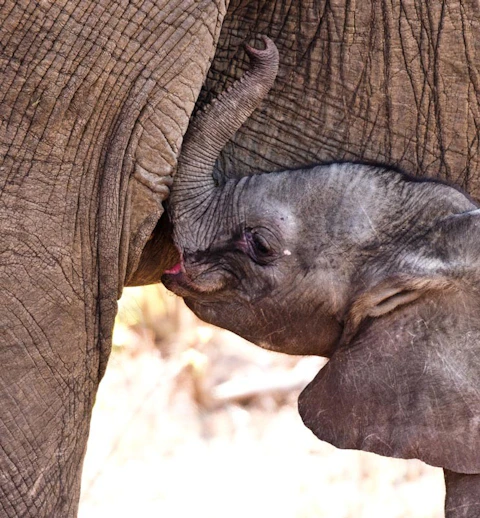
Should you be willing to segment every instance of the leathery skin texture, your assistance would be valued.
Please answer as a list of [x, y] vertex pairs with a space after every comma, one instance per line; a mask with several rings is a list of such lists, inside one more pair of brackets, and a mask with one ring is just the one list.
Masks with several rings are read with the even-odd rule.
[[396, 165], [408, 173], [443, 178], [460, 185], [478, 200], [478, 67], [476, 54], [479, 13], [472, 2], [341, 2], [233, 1], [229, 3], [206, 1], [79, 1], [69, 0], [33, 2], [7, 0], [0, 6], [0, 177], [1, 187], [0, 224], [3, 248], [0, 257], [2, 354], [0, 437], [0, 470], [6, 476], [0, 487], [0, 511], [6, 516], [75, 516], [80, 472], [94, 392], [107, 360], [116, 299], [125, 283], [138, 284], [157, 281], [164, 270], [178, 261], [165, 221], [158, 223], [188, 120], [216, 47], [216, 54], [198, 105], [203, 106], [248, 68], [240, 46], [257, 34], [267, 34], [279, 47], [280, 65], [274, 88], [222, 152], [215, 171], [233, 179], [259, 171], [279, 171], [318, 162], [348, 160]]
[[0, 3], [0, 232], [2, 244], [0, 254], [0, 509], [1, 517], [74, 517], [77, 513], [81, 470], [95, 394], [108, 358], [117, 297], [138, 263], [142, 249], [162, 213], [183, 134], [214, 51], [227, 4], [220, 0], [141, 1], [7, 0]]

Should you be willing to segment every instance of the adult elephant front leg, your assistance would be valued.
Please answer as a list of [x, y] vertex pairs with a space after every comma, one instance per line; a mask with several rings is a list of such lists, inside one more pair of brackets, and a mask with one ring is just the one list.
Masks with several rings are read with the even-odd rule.
[[[0, 309], [0, 516], [5, 517], [75, 517], [77, 509], [82, 465], [94, 397], [108, 357], [117, 299], [125, 282], [134, 278], [140, 254], [159, 217], [191, 110], [213, 54], [226, 3], [212, 0], [174, 2], [58, 1], [6, 0], [0, 6], [0, 158]], [[153, 273], [141, 270], [137, 277], [149, 280]]]

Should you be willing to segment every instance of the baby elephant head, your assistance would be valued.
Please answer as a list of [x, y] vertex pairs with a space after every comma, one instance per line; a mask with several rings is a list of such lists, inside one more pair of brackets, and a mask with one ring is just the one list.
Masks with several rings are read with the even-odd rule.
[[480, 214], [473, 202], [456, 189], [438, 182], [417, 180], [389, 168], [343, 163], [214, 182], [212, 168], [222, 147], [260, 102], [274, 82], [279, 58], [272, 41], [265, 39], [265, 51], [247, 49], [253, 63], [252, 70], [193, 121], [186, 135], [170, 205], [176, 243], [181, 253], [181, 262], [162, 276], [166, 286], [182, 297], [199, 318], [233, 331], [259, 345], [286, 353], [323, 355], [332, 359], [300, 396], [299, 407], [303, 419], [318, 437], [342, 448], [362, 449], [393, 457], [414, 458], [461, 473], [480, 473], [479, 435], [480, 406]]

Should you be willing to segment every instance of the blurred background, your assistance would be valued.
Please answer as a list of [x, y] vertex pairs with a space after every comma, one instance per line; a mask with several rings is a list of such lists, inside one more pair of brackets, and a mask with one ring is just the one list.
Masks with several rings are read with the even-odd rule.
[[111, 517], [228, 518], [272, 516], [276, 518], [442, 518], [444, 489], [442, 471], [419, 462], [387, 459], [372, 454], [338, 450], [316, 439], [303, 425], [296, 409], [297, 396], [324, 363], [323, 359], [294, 357], [263, 350], [230, 333], [200, 322], [184, 305], [183, 301], [169, 293], [160, 284], [141, 288], [126, 288], [121, 300], [114, 334], [112, 355], [96, 401], [85, 463], [79, 517], [84, 518]]

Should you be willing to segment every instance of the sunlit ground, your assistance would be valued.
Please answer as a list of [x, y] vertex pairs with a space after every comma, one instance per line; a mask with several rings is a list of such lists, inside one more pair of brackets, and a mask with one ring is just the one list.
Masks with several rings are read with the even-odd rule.
[[295, 358], [262, 350], [227, 332], [202, 324], [185, 308], [180, 300], [166, 294], [160, 286], [127, 290], [122, 300], [114, 340], [115, 347], [95, 405], [83, 480], [79, 518], [115, 517], [210, 518], [320, 518], [439, 518], [443, 516], [443, 473], [420, 462], [387, 459], [371, 454], [338, 450], [316, 439], [303, 425], [296, 411], [296, 399], [301, 387], [314, 377], [323, 362], [316, 358]]

